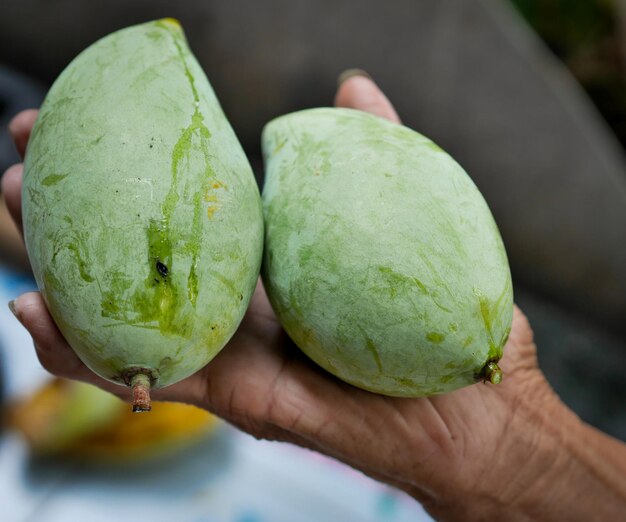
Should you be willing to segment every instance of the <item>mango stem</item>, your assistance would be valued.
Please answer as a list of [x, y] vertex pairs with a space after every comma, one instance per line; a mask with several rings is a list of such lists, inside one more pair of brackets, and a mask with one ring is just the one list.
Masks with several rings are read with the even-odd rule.
[[485, 370], [485, 380], [487, 380], [493, 384], [497, 384], [501, 383], [503, 376], [503, 372], [495, 362], [490, 362], [487, 366]]
[[146, 375], [141, 373], [138, 373], [131, 378], [131, 385], [133, 397], [133, 412], [147, 412], [151, 410], [150, 388], [151, 384], [150, 378]]

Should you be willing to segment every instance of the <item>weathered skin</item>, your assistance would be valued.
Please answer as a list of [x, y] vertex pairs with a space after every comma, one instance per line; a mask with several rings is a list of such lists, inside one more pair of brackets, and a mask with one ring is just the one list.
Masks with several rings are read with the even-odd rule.
[[266, 232], [263, 277], [272, 304], [289, 335], [310, 358], [338, 377], [361, 388], [394, 396], [422, 396], [451, 391], [484, 378], [499, 379], [486, 366], [500, 359], [512, 322], [512, 287], [507, 257], [496, 225], [481, 194], [461, 167], [434, 143], [410, 129], [362, 112], [346, 109], [312, 109], [284, 116], [269, 123], [262, 134], [267, 177], [263, 193]]
[[247, 307], [258, 276], [262, 252], [263, 225], [260, 198], [251, 168], [204, 74], [188, 47], [182, 30], [175, 20], [166, 19], [121, 30], [100, 40], [80, 54], [60, 75], [45, 100], [28, 146], [23, 193], [25, 237], [36, 280], [58, 326], [80, 358], [96, 373], [111, 381], [128, 384], [132, 373], [141, 369], [152, 379], [152, 387], [163, 387], [187, 377], [211, 360], [234, 333]]

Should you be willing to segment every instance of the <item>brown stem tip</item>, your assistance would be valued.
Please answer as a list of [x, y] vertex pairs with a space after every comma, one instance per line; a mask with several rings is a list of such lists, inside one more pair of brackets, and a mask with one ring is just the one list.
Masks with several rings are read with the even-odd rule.
[[150, 387], [151, 385], [149, 377], [144, 374], [138, 373], [131, 378], [131, 383], [133, 398], [133, 412], [147, 412], [151, 410]]

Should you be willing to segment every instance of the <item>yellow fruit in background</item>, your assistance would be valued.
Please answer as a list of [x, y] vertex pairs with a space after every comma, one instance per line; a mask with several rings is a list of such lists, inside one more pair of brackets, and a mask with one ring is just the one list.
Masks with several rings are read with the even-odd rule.
[[9, 426], [18, 431], [25, 437], [35, 454], [41, 456], [67, 455], [98, 460], [109, 460], [148, 459], [196, 442], [211, 433], [218, 423], [216, 418], [204, 410], [186, 404], [154, 402], [151, 416], [137, 416], [127, 409], [124, 402], [111, 394], [91, 385], [62, 379], [54, 379], [22, 402], [12, 407], [9, 416]]

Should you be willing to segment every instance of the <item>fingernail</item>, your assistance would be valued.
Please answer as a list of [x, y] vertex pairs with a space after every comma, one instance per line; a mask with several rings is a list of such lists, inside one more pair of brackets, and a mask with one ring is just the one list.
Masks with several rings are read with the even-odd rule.
[[10, 302], [9, 300], [8, 306], [10, 310], [13, 314], [19, 320], [18, 312], [15, 304], [16, 300], [11, 300]]
[[358, 76], [364, 77], [372, 80], [372, 78], [365, 70], [357, 68], [352, 68], [344, 71], [339, 75], [337, 83], [338, 87], [351, 77]]

